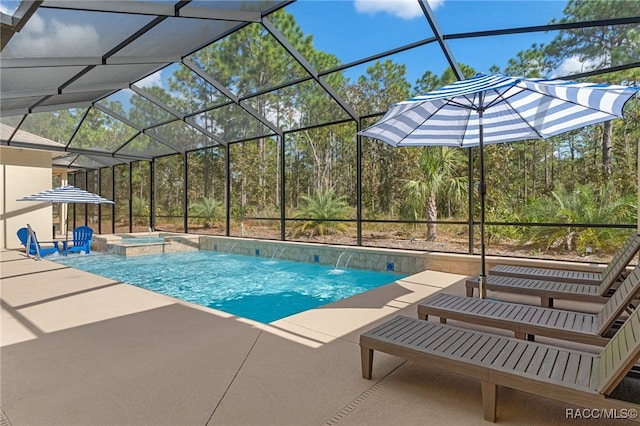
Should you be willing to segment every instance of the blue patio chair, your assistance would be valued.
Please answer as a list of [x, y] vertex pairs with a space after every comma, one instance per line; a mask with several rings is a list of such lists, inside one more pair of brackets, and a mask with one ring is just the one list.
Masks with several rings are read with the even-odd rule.
[[93, 229], [87, 226], [81, 226], [73, 229], [73, 241], [69, 241], [66, 249], [66, 253], [82, 252], [90, 253], [90, 248], [92, 240]]
[[[52, 243], [55, 247], [42, 247], [38, 241], [34, 231], [28, 249], [28, 255], [37, 255], [36, 247], [39, 249], [40, 256], [44, 256], [58, 252], [58, 241], [46, 242], [47, 243]], [[24, 227], [17, 230], [17, 235], [22, 245], [27, 249], [27, 242], [29, 233], [28, 228]]]

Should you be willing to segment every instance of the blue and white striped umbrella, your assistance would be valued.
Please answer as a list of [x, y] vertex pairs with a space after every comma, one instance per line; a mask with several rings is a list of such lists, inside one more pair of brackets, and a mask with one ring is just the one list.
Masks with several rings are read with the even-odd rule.
[[428, 93], [393, 105], [379, 121], [358, 134], [384, 141], [394, 146], [438, 146], [479, 147], [481, 212], [481, 258], [480, 295], [484, 298], [485, 260], [484, 230], [485, 214], [485, 195], [483, 145], [533, 139], [545, 139], [562, 133], [623, 116], [622, 112], [625, 104], [640, 89], [636, 87], [540, 79], [515, 78], [498, 74], [492, 75], [479, 74], [474, 77], [453, 83]]
[[115, 204], [114, 202], [98, 195], [70, 185], [63, 186], [46, 190], [39, 193], [23, 197], [16, 201], [41, 201], [48, 202], [90, 204]]
[[532, 139], [544, 139], [569, 131], [622, 116], [623, 105], [639, 90], [634, 87], [553, 80], [518, 78], [501, 75], [487, 75], [479, 74], [474, 77], [453, 83], [423, 95], [392, 105], [386, 114], [376, 123], [358, 134], [382, 140], [394, 146], [418, 146], [433, 145], [467, 147]]

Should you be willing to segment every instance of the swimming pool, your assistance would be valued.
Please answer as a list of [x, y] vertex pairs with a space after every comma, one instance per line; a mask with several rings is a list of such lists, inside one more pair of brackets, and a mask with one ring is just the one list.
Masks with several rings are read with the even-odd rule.
[[310, 309], [352, 296], [405, 277], [401, 274], [388, 272], [376, 272], [356, 269], [338, 270], [331, 266], [296, 262], [207, 251], [190, 252], [131, 257], [99, 253], [52, 258], [53, 261], [190, 302], [261, 322], [268, 323]]

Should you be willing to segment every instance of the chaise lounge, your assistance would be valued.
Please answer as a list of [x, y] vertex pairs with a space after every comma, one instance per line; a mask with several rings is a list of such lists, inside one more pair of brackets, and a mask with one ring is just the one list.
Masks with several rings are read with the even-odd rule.
[[640, 251], [640, 235], [634, 232], [626, 241], [621, 248], [616, 253], [605, 269], [601, 272], [591, 272], [527, 267], [510, 265], [498, 265], [492, 268], [489, 273], [491, 275], [552, 281], [569, 282], [583, 284], [600, 284], [612, 268], [626, 267], [638, 251]]
[[497, 386], [504, 386], [591, 409], [617, 410], [617, 414], [640, 409], [640, 404], [608, 397], [640, 358], [640, 308], [632, 313], [599, 355], [477, 331], [402, 316], [398, 316], [376, 327], [360, 336], [362, 376], [366, 379], [372, 379], [373, 355], [375, 350], [418, 362], [426, 362], [435, 367], [479, 379], [481, 383], [484, 420], [496, 422]]
[[597, 314], [592, 314], [554, 309], [485, 299], [472, 298], [439, 293], [420, 302], [417, 309], [419, 318], [425, 320], [431, 315], [439, 317], [442, 324], [448, 319], [455, 320], [513, 331], [517, 338], [532, 340], [537, 335], [595, 345], [606, 345], [614, 331], [616, 322], [625, 311], [630, 313], [630, 305], [640, 292], [640, 265], [634, 269]]
[[[626, 255], [620, 257], [608, 267], [599, 285], [520, 278], [491, 275], [486, 276], [486, 286], [488, 290], [541, 297], [541, 306], [549, 308], [553, 307], [554, 299], [566, 299], [578, 301], [597, 302], [605, 303], [614, 291], [617, 283], [621, 282], [626, 274], [626, 267], [637, 251], [630, 245], [625, 251]], [[479, 287], [479, 276], [466, 280], [466, 296], [472, 297], [475, 289]]]

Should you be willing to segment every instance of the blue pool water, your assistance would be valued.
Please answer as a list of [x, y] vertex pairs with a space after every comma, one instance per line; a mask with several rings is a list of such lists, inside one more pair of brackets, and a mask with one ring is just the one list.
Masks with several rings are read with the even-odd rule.
[[99, 253], [51, 258], [53, 261], [197, 304], [224, 311], [228, 313], [266, 323], [351, 296], [397, 280], [406, 276], [402, 274], [351, 269], [346, 270], [336, 270], [331, 266], [219, 253], [211, 251], [192, 252], [130, 257]]

